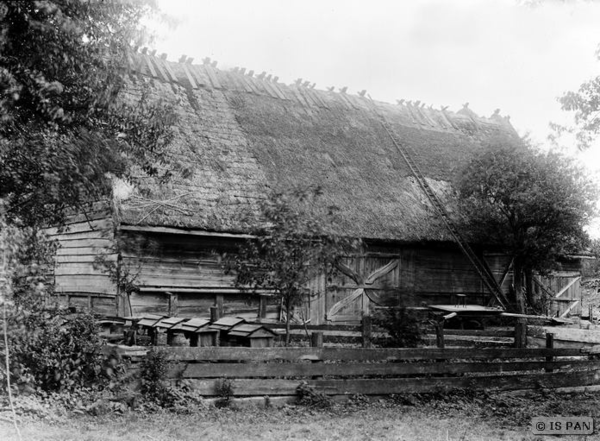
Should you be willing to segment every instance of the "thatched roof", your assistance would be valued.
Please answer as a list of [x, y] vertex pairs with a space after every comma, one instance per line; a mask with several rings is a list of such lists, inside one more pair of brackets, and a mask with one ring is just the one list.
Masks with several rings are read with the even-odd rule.
[[339, 231], [363, 238], [407, 240], [444, 240], [448, 236], [380, 121], [383, 115], [395, 133], [396, 138], [414, 151], [414, 159], [436, 192], [443, 197], [455, 172], [475, 150], [492, 138], [515, 138], [517, 134], [506, 118], [496, 115], [490, 118], [479, 117], [467, 108], [456, 113], [406, 104], [392, 105], [349, 94], [314, 89], [301, 85], [286, 85], [234, 71], [220, 70], [209, 64], [198, 65], [171, 62], [141, 53], [132, 62], [129, 93], [136, 94], [142, 80], [152, 82], [151, 89], [156, 96], [176, 104], [178, 121], [169, 155], [176, 176], [164, 185], [151, 178], [143, 177], [133, 195], [119, 203], [122, 224], [179, 227], [221, 232], [247, 232], [253, 226], [247, 216], [267, 194], [269, 189], [318, 184], [324, 189], [323, 204], [337, 206], [340, 210]]

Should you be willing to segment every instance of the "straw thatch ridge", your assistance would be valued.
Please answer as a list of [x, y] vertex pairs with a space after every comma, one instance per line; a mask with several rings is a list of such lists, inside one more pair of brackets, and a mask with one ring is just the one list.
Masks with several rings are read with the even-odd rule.
[[131, 57], [128, 93], [138, 95], [141, 82], [150, 82], [154, 96], [175, 104], [178, 117], [174, 140], [169, 149], [169, 166], [175, 173], [171, 180], [164, 185], [140, 172], [135, 190], [119, 201], [119, 213], [122, 223], [135, 225], [166, 226], [225, 232], [247, 232], [254, 226], [252, 214], [270, 189], [319, 184], [324, 190], [322, 204], [338, 206], [340, 221], [337, 230], [358, 237], [408, 241], [447, 240], [448, 236], [381, 123], [382, 117], [390, 124], [398, 141], [411, 148], [416, 162], [436, 192], [443, 198], [457, 169], [483, 144], [495, 138], [513, 140], [518, 136], [507, 119], [496, 115], [490, 118], [479, 117], [466, 107], [457, 113], [411, 105], [392, 105], [349, 94], [318, 90], [300, 85], [287, 85], [235, 71], [222, 71], [209, 64], [174, 63], [146, 54], [137, 54]]

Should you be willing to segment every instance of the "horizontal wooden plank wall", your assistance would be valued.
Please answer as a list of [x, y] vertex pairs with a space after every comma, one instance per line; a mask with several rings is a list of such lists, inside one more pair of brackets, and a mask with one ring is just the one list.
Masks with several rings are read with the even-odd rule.
[[[172, 378], [188, 380], [203, 396], [218, 396], [215, 385], [224, 378], [230, 379], [234, 396], [294, 396], [300, 383], [305, 382], [319, 391], [329, 395], [363, 394], [368, 395], [440, 391], [458, 388], [466, 389], [507, 390], [587, 386], [600, 383], [600, 362], [578, 349], [434, 349], [427, 348], [407, 349], [288, 348], [236, 348], [209, 347], [205, 348], [178, 348], [158, 349], [172, 363], [168, 375]], [[148, 351], [141, 348], [117, 347], [121, 355], [138, 361]]]
[[[121, 239], [126, 246], [122, 251], [122, 265], [138, 275], [136, 282], [140, 290], [131, 294], [129, 298], [133, 315], [153, 314], [176, 315], [180, 317], [206, 317], [210, 315], [210, 307], [218, 306], [222, 315], [232, 315], [252, 319], [258, 318], [260, 302], [260, 296], [251, 292], [244, 293], [234, 287], [234, 276], [225, 272], [222, 254], [236, 250], [240, 240], [218, 237], [177, 234], [121, 231]], [[264, 297], [266, 318], [279, 318], [279, 300], [273, 297]]]
[[[202, 235], [170, 233], [166, 231], [138, 231], [125, 229], [119, 233], [125, 243], [129, 242], [133, 245], [123, 250], [123, 266], [138, 274], [139, 291], [130, 296], [132, 314], [139, 315], [150, 313], [173, 314], [173, 304], [177, 305], [177, 314], [183, 317], [207, 316], [211, 306], [219, 306], [223, 314], [252, 318], [258, 316], [260, 300], [258, 296], [247, 292], [242, 294], [233, 286], [234, 274], [226, 274], [222, 258], [223, 253], [234, 253], [243, 238], [212, 236], [208, 232]], [[367, 256], [359, 259], [345, 259], [344, 263], [364, 280], [394, 260], [399, 262], [397, 266], [370, 285], [368, 294], [375, 293], [379, 298], [398, 297], [399, 302], [410, 306], [425, 303], [449, 303], [455, 293], [468, 294], [468, 302], [485, 304], [488, 296], [480, 280], [460, 251], [451, 247], [435, 248], [384, 244], [369, 248]], [[331, 277], [323, 273], [308, 284], [312, 295], [306, 306], [310, 311], [305, 314], [312, 324], [326, 323], [326, 316], [333, 306], [352, 295], [358, 287], [355, 280], [339, 270]], [[368, 309], [369, 295], [363, 295], [350, 302], [338, 311], [341, 323], [358, 323], [364, 311]], [[487, 259], [493, 272], [500, 281], [507, 262], [505, 256], [493, 256]], [[266, 297], [266, 318], [277, 319], [280, 315], [280, 302], [272, 297]]]
[[114, 222], [108, 210], [103, 209], [91, 212], [87, 216], [79, 215], [68, 218], [64, 227], [60, 228], [55, 227], [46, 229], [46, 233], [50, 239], [58, 240], [59, 246], [55, 258], [54, 274], [55, 282], [55, 293], [60, 304], [77, 307], [79, 309], [89, 309], [99, 314], [106, 315], [118, 315], [117, 286], [103, 267], [95, 265], [96, 259], [101, 255], [109, 262], [114, 262], [118, 259], [114, 247]]

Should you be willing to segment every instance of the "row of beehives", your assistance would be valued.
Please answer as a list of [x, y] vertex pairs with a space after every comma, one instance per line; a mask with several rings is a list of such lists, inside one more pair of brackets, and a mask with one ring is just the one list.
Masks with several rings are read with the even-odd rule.
[[274, 340], [280, 335], [263, 325], [248, 323], [242, 318], [234, 317], [224, 317], [213, 322], [206, 318], [193, 318], [169, 317], [154, 315], [147, 315], [140, 318], [128, 317], [117, 320], [104, 320], [99, 323], [102, 327], [123, 332], [124, 343], [128, 345], [155, 345], [204, 347], [211, 346], [232, 346], [269, 347], [273, 346]]

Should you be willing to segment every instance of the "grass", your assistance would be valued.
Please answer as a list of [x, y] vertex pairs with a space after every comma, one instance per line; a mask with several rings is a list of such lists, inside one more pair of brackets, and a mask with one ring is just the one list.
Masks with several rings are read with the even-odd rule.
[[[241, 409], [228, 409], [202, 408], [185, 415], [164, 411], [149, 413], [129, 411], [122, 415], [109, 414], [98, 417], [68, 414], [24, 417], [20, 425], [24, 440], [130, 441], [207, 440], [423, 440], [431, 441], [519, 440], [533, 441], [543, 439], [535, 436], [529, 430], [530, 419], [537, 416], [587, 416], [600, 417], [600, 394], [579, 394], [563, 395], [534, 392], [523, 395], [507, 393], [488, 394], [468, 392], [458, 392], [446, 395], [415, 395], [368, 401], [363, 398], [336, 405], [332, 409], [322, 410], [300, 406], [286, 406], [279, 408], [267, 408], [249, 407]], [[0, 439], [7, 441], [17, 440], [13, 427], [6, 419], [7, 414], [3, 413], [0, 422]]]

